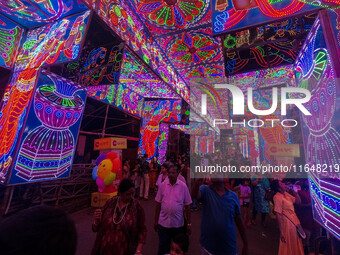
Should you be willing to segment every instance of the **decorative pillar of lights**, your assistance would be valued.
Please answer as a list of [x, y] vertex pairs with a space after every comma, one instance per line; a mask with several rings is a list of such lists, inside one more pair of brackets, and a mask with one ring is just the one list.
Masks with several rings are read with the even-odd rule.
[[306, 159], [307, 163], [316, 164], [335, 164], [339, 163], [340, 155], [340, 134], [333, 128], [331, 124], [336, 108], [336, 84], [333, 67], [327, 49], [323, 48], [316, 48], [316, 44], [315, 40], [318, 34], [322, 33], [321, 25], [317, 19], [313, 32], [312, 37], [303, 49], [304, 51], [300, 54], [296, 65], [297, 75], [297, 81], [299, 86], [309, 89], [312, 95], [310, 101], [304, 105], [310, 111], [311, 116], [303, 115], [303, 120], [309, 131], [306, 146]]
[[55, 76], [51, 74], [47, 75], [51, 79], [51, 84], [46, 84], [41, 86], [36, 89], [33, 106], [37, 117], [43, 124], [30, 131], [24, 140], [20, 149], [15, 169], [18, 176], [28, 181], [51, 178], [55, 178], [61, 175], [67, 171], [71, 164], [74, 150], [74, 137], [69, 128], [77, 122], [81, 116], [84, 105], [82, 98], [76, 92], [85, 88], [77, 84]]

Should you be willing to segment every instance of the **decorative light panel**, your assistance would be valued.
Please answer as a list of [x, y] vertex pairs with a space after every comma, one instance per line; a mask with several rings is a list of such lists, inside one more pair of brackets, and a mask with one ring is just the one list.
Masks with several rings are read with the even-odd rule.
[[254, 25], [270, 21], [274, 19], [287, 17], [302, 12], [311, 10], [316, 7], [297, 0], [290, 1], [286, 0], [272, 2], [267, 0], [244, 1], [230, 0], [212, 0], [213, 16], [213, 34], [219, 34], [227, 31], [239, 29], [250, 25]]
[[116, 85], [100, 85], [98, 86], [88, 86], [87, 89], [87, 95], [95, 99], [111, 105], [115, 105], [116, 97]]
[[35, 91], [21, 141], [11, 178], [8, 184], [16, 184], [51, 179], [60, 178], [69, 176], [82, 115], [85, 104], [86, 92], [85, 88], [77, 84], [56, 75], [43, 70], [40, 75]]
[[130, 52], [126, 50], [124, 54], [123, 63], [119, 81], [123, 84], [128, 87], [132, 90], [144, 97], [159, 98], [178, 98], [177, 94], [173, 92], [169, 85], [159, 79], [152, 71], [147, 68], [134, 56]]
[[0, 179], [4, 180], [13, 162], [13, 156], [19, 137], [20, 132], [24, 124], [27, 115], [28, 107], [33, 95], [39, 69], [42, 65], [75, 59], [78, 55], [80, 46], [84, 33], [90, 12], [88, 11], [81, 14], [60, 20], [54, 23], [28, 31], [25, 41], [15, 64], [15, 71], [7, 87], [1, 104], [0, 113], [0, 124], [1, 128], [0, 133], [1, 140], [0, 141]]
[[336, 57], [329, 54], [328, 47], [332, 46], [326, 44], [325, 35], [331, 31], [325, 31], [321, 25], [319, 17], [315, 23], [299, 55], [294, 67], [296, 71], [297, 85], [310, 91], [312, 96], [309, 102], [304, 105], [311, 112], [312, 116], [302, 116], [302, 133], [304, 138], [304, 142], [306, 158], [306, 163], [312, 166], [322, 165], [327, 167], [325, 172], [310, 172], [309, 176], [312, 199], [314, 219], [318, 222], [337, 238], [340, 239], [340, 229], [339, 225], [340, 219], [340, 205], [339, 201], [340, 187], [339, 169], [340, 159], [340, 128], [338, 118], [340, 112], [337, 106], [340, 104], [338, 87], [339, 88], [338, 79], [335, 79], [334, 68], [332, 58]]
[[166, 49], [166, 53], [170, 60], [175, 66], [178, 69], [183, 68], [188, 66], [197, 65], [209, 62], [210, 63], [214, 61], [220, 61], [222, 58], [222, 54], [220, 48], [220, 43], [219, 38], [213, 38], [211, 34], [211, 28], [209, 27], [207, 28], [195, 29], [195, 31], [191, 31], [169, 36], [167, 37], [159, 38], [160, 46], [165, 49]]
[[183, 0], [175, 1], [167, 0], [163, 1], [141, 0], [134, 0], [130, 1], [133, 3], [138, 13], [142, 16], [148, 27], [150, 31], [156, 35], [160, 36], [163, 32], [175, 31], [200, 25], [206, 24], [211, 22], [211, 15], [210, 2], [202, 0]]
[[185, 83], [181, 81], [173, 67], [167, 62], [166, 57], [157, 43], [149, 33], [137, 15], [132, 9], [129, 3], [125, 0], [120, 1], [116, 0], [112, 0], [108, 1], [104, 0], [100, 0], [98, 5], [92, 4], [90, 7], [94, 9], [105, 22], [133, 49], [136, 54], [140, 57], [167, 83], [179, 94], [188, 101], [189, 99], [189, 93]]
[[119, 84], [118, 87], [116, 97], [116, 105], [117, 107], [130, 113], [141, 117], [141, 113], [143, 104], [143, 97], [142, 97], [128, 88], [123, 85], [124, 84]]
[[155, 101], [144, 101], [143, 111], [142, 116], [142, 123], [140, 133], [140, 138], [139, 142], [138, 155], [143, 156], [141, 155], [147, 154], [149, 160], [159, 157], [159, 139], [164, 140], [164, 137], [160, 137], [162, 134], [161, 129], [160, 131], [161, 122], [174, 123], [180, 122], [181, 118], [181, 100], [159, 100]]
[[15, 66], [15, 71], [18, 71], [26, 69], [37, 69], [43, 65], [47, 65], [52, 64], [75, 60], [78, 57], [89, 17], [90, 11], [83, 12], [85, 13], [72, 16], [47, 25], [29, 30], [26, 36], [23, 46], [19, 52]]
[[[329, 55], [325, 41], [324, 32], [318, 19], [314, 25], [310, 36], [307, 40], [295, 64], [297, 82], [298, 86], [308, 89], [311, 92], [312, 96], [309, 102], [304, 105], [311, 112], [311, 116], [303, 115], [303, 131], [305, 142], [306, 159], [307, 163], [314, 164], [318, 163], [331, 165], [339, 163], [340, 155], [340, 127], [337, 123], [337, 116], [339, 116], [339, 110], [336, 106], [339, 102], [339, 93], [337, 90], [337, 81], [334, 75], [334, 68], [332, 62], [332, 56]], [[338, 174], [332, 173], [338, 176]]]
[[80, 59], [78, 66], [79, 71], [80, 75], [78, 79], [80, 83], [86, 86], [91, 85], [99, 85], [118, 84], [119, 80], [119, 73], [121, 66], [123, 55], [124, 44], [122, 43], [118, 45], [113, 45], [109, 47], [97, 47], [89, 49], [83, 50]]
[[81, 1], [71, 0], [55, 0], [51, 1], [47, 0], [8, 0], [0, 2], [0, 8], [2, 13], [17, 23], [27, 28], [40, 26], [45, 24], [50, 23], [67, 16], [87, 10], [87, 8]]
[[0, 66], [1, 66], [8, 69], [12, 68], [17, 55], [19, 46], [21, 42], [24, 29], [19, 26], [13, 22], [4, 17], [0, 15]]

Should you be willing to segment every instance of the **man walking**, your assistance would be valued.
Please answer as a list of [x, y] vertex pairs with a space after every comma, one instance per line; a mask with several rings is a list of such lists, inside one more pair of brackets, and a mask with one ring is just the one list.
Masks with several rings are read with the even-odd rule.
[[145, 200], [148, 200], [149, 190], [149, 173], [150, 169], [149, 162], [147, 162], [147, 156], [146, 154], [142, 157], [141, 164], [141, 172], [142, 178], [141, 176], [140, 190], [140, 194], [139, 195], [141, 200], [144, 197]]
[[[156, 208], [154, 227], [157, 232], [158, 230], [159, 240], [159, 244], [158, 255], [170, 254], [170, 247], [172, 238], [181, 233], [191, 233], [190, 205], [192, 202], [188, 188], [185, 183], [184, 183], [177, 178], [179, 173], [177, 166], [170, 166], [168, 170], [168, 178], [160, 185], [155, 199], [157, 203]], [[186, 227], [184, 224], [184, 215], [186, 219]]]
[[230, 190], [227, 189], [224, 184], [224, 178], [212, 178], [211, 180], [212, 184], [198, 186], [203, 182], [200, 180], [196, 180], [193, 190], [193, 197], [202, 201], [203, 205], [202, 210], [201, 233], [200, 241], [201, 247], [201, 255], [238, 255], [237, 246], [235, 223], [238, 228], [243, 242], [243, 250], [241, 254], [244, 255], [248, 254], [248, 244], [244, 226], [241, 216], [239, 200], [236, 194]]

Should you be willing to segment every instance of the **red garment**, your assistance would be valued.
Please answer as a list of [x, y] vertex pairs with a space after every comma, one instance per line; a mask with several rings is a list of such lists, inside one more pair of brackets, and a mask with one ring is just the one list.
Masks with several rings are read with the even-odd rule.
[[[124, 220], [117, 224], [113, 222], [114, 211], [118, 200], [116, 196], [106, 202], [102, 210], [102, 220], [98, 227], [98, 232], [93, 250], [92, 251], [92, 255], [131, 255], [129, 249], [129, 237], [131, 241], [135, 249], [138, 243], [145, 243], [146, 237], [145, 213], [138, 201], [132, 200], [129, 204], [124, 218], [128, 232], [128, 237], [124, 228]], [[119, 222], [121, 218], [121, 214], [119, 209], [117, 208], [115, 222]], [[126, 208], [122, 208], [123, 214]], [[131, 254], [133, 255], [135, 251]]]

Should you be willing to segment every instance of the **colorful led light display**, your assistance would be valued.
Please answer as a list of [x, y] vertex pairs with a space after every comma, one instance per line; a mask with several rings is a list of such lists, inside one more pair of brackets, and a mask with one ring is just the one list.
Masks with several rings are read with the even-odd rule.
[[172, 63], [178, 68], [183, 68], [191, 65], [195, 65], [207, 62], [211, 63], [213, 61], [220, 61], [222, 58], [220, 47], [220, 42], [218, 38], [213, 38], [211, 35], [211, 28], [201, 28], [196, 30], [169, 36], [165, 37], [159, 39], [160, 46], [166, 50], [167, 55]]
[[70, 176], [69, 175], [81, 120], [83, 110], [85, 105], [86, 91], [84, 87], [46, 71], [42, 71], [39, 77], [28, 115], [19, 149], [18, 155], [15, 161], [14, 170], [10, 179], [9, 184], [16, 184], [42, 180], [66, 177]]
[[109, 104], [114, 105], [116, 99], [115, 94], [116, 96], [116, 85], [101, 85], [97, 86], [88, 86], [87, 89], [87, 94], [88, 96], [101, 101]]
[[87, 49], [82, 51], [81, 61], [79, 61], [80, 73], [79, 82], [85, 86], [94, 85], [99, 85], [118, 84], [119, 78], [119, 73], [121, 66], [123, 55], [124, 44], [122, 43], [118, 45], [113, 45], [109, 47], [98, 47]]
[[229, 76], [229, 82], [234, 85], [239, 86], [243, 91], [247, 91], [249, 87], [256, 89], [266, 87], [270, 87], [278, 85], [282, 85], [286, 84], [288, 86], [293, 86], [295, 83], [295, 73], [292, 65], [283, 66], [265, 69], [237, 74], [235, 75]]
[[158, 142], [158, 156], [157, 163], [161, 165], [162, 164], [166, 161], [166, 155], [168, 143], [169, 131], [169, 125], [167, 124], [160, 124], [160, 132]]
[[156, 101], [145, 101], [143, 107], [142, 122], [140, 134], [139, 146], [138, 151], [138, 155], [142, 155], [147, 154], [149, 160], [155, 158], [159, 158], [159, 137], [161, 134], [160, 130], [160, 126], [161, 122], [165, 122], [169, 123], [173, 122], [178, 123], [181, 119], [181, 100], [160, 100]]
[[72, 16], [44, 26], [37, 28], [28, 31], [23, 46], [18, 55], [15, 67], [15, 71], [19, 71], [30, 68], [34, 69], [38, 69], [40, 66], [74, 60], [78, 57], [81, 45], [85, 32], [90, 12], [88, 11], [81, 14]]
[[185, 0], [173, 1], [169, 0], [161, 1], [137, 0], [137, 8], [139, 13], [146, 16], [152, 25], [159, 27], [171, 29], [176, 28], [182, 29], [186, 27], [191, 23], [196, 23], [204, 16], [207, 11], [209, 5], [206, 1], [200, 0]]
[[173, 92], [167, 84], [159, 79], [154, 73], [143, 65], [141, 61], [136, 58], [133, 54], [126, 50], [124, 54], [123, 63], [122, 67], [119, 81], [127, 87], [144, 97], [164, 98], [178, 98], [177, 94]]
[[[125, 0], [120, 1], [114, 0], [107, 1], [105, 0], [100, 0], [96, 11], [99, 15], [134, 51], [141, 58], [167, 83], [180, 95], [187, 101], [189, 101], [189, 94], [188, 89], [184, 82], [179, 78], [177, 73], [171, 65], [171, 64], [167, 62], [166, 57], [157, 43], [149, 33], [139, 18]], [[90, 7], [94, 8], [96, 7], [93, 3]]]
[[0, 168], [1, 176], [5, 176], [12, 162], [13, 153], [18, 140], [19, 134], [24, 123], [27, 113], [27, 107], [31, 99], [35, 85], [39, 68], [43, 65], [62, 61], [66, 58], [72, 59], [78, 57], [79, 49], [89, 15], [89, 11], [81, 14], [67, 18], [45, 26], [31, 30], [27, 34], [25, 42], [19, 53], [15, 67], [16, 72], [13, 73], [10, 83], [7, 87], [1, 104], [0, 113], [0, 124], [1, 128], [0, 133], [2, 139], [0, 142]]
[[117, 107], [130, 113], [141, 117], [141, 113], [143, 104], [143, 98], [139, 95], [121, 84], [118, 85], [116, 100], [116, 105]]
[[59, 19], [82, 11], [87, 10], [87, 8], [81, 1], [67, 0], [52, 0], [54, 1], [46, 0], [8, 0], [4, 1], [0, 1], [0, 9], [5, 15], [21, 25], [28, 28], [31, 27], [35, 27], [55, 21]]
[[207, 123], [200, 122], [196, 122], [190, 121], [189, 125], [173, 124], [170, 125], [171, 128], [177, 129], [193, 136], [207, 136], [208, 134], [208, 127]]
[[24, 31], [25, 30], [16, 24], [0, 15], [0, 21], [1, 19], [0, 26], [0, 66], [7, 68], [12, 68], [18, 52], [18, 49], [22, 39], [22, 35]]
[[313, 9], [315, 7], [297, 0], [285, 0], [273, 2], [266, 0], [245, 1], [229, 0], [212, 0], [213, 15], [213, 33], [218, 34], [230, 30], [238, 29], [244, 27], [270, 21], [274, 19], [285, 17], [295, 14]]
[[318, 163], [333, 164], [339, 163], [340, 155], [340, 126], [336, 122], [336, 117], [339, 111], [336, 107], [339, 102], [339, 96], [336, 88], [337, 86], [334, 74], [334, 68], [332, 64], [331, 57], [328, 52], [322, 28], [319, 19], [314, 25], [311, 35], [304, 46], [303, 50], [300, 54], [295, 66], [298, 87], [306, 88], [311, 91], [312, 96], [309, 102], [304, 105], [311, 112], [311, 116], [303, 115], [303, 125], [305, 141], [306, 161], [314, 164]]
[[301, 51], [295, 64], [297, 85], [310, 90], [312, 96], [309, 102], [304, 105], [311, 112], [312, 116], [302, 116], [302, 133], [304, 137], [304, 142], [306, 158], [306, 164], [315, 165], [327, 166], [327, 170], [324, 172], [311, 171], [309, 176], [313, 207], [313, 214], [315, 219], [331, 233], [336, 237], [340, 239], [340, 229], [339, 225], [340, 219], [339, 208], [340, 180], [339, 173], [336, 169], [340, 162], [340, 127], [338, 119], [340, 112], [338, 107], [340, 103], [338, 90], [339, 85], [334, 73], [334, 67], [332, 63], [332, 57], [337, 57], [329, 54], [328, 49], [331, 45], [326, 45], [325, 35], [330, 32], [324, 30], [318, 17]]

